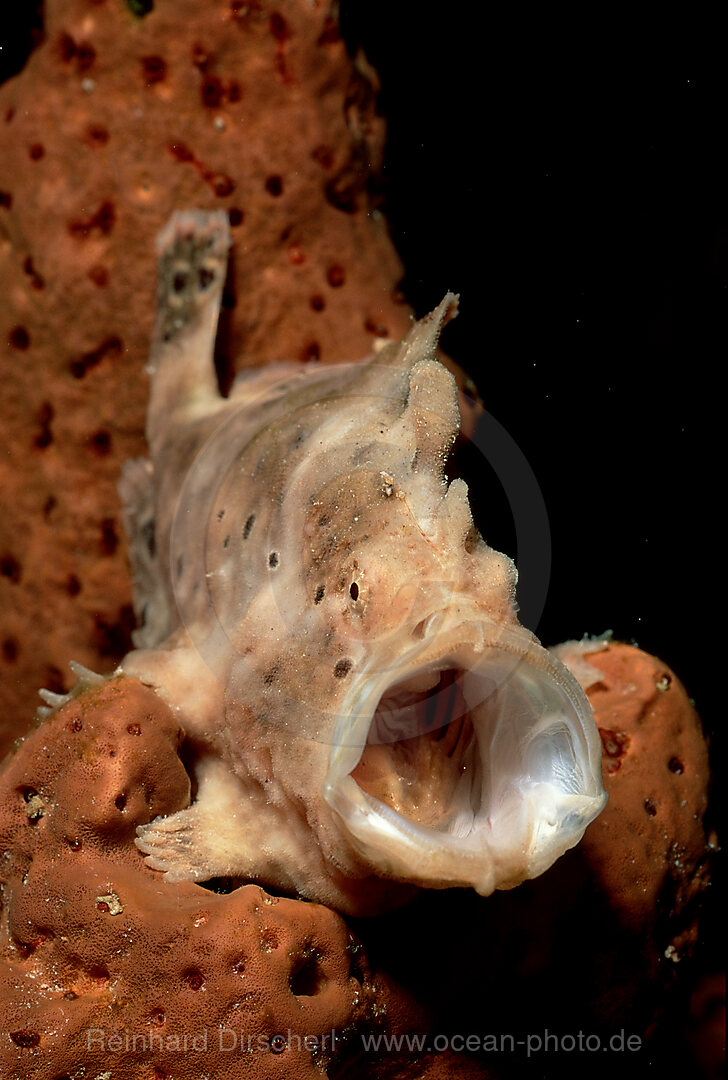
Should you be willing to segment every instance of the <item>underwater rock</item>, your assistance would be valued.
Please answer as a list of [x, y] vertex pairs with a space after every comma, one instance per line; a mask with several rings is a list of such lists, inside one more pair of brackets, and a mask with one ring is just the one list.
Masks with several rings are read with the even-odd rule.
[[710, 772], [707, 745], [696, 709], [675, 673], [660, 660], [629, 644], [587, 642], [562, 646], [559, 653], [568, 666], [576, 650], [594, 672], [583, 676], [594, 709], [603, 747], [603, 776], [609, 799], [602, 815], [588, 827], [580, 853], [625, 931], [644, 942], [643, 964], [654, 974], [673, 980], [680, 962], [690, 957], [697, 942], [699, 901], [710, 880], [710, 862], [718, 847], [714, 833], [705, 834]]
[[[110, 1067], [118, 1078], [177, 1077], [289, 1077], [293, 1080], [331, 1076], [361, 1053], [361, 1035], [423, 1029], [426, 1013], [370, 965], [340, 916], [320, 905], [272, 896], [255, 884], [220, 893], [189, 883], [168, 884], [145, 866], [132, 840], [137, 825], [186, 805], [190, 792], [188, 776], [178, 754], [181, 733], [175, 717], [158, 696], [132, 678], [114, 678], [71, 699], [25, 738], [0, 775], [0, 845], [3, 851], [0, 950], [0, 1066], [1, 1076], [57, 1080], [60, 1076], [97, 1075]], [[392, 1076], [393, 1059], [384, 1054], [380, 1072], [356, 1074]], [[462, 1059], [463, 1076], [481, 1076], [482, 1072]], [[366, 1055], [373, 1068], [377, 1055]]]
[[32, 714], [37, 687], [65, 690], [69, 659], [109, 672], [128, 648], [134, 622], [116, 484], [123, 460], [144, 452], [143, 430], [148, 384], [143, 374], [154, 313], [154, 236], [176, 206], [225, 210], [237, 245], [225, 288], [223, 320], [217, 346], [223, 380], [237, 367], [262, 365], [272, 360], [356, 360], [370, 352], [375, 341], [404, 332], [410, 313], [396, 287], [403, 270], [371, 194], [371, 180], [382, 164], [383, 122], [375, 110], [377, 77], [363, 59], [351, 60], [339, 35], [333, 2], [318, 4], [177, 0], [174, 4], [147, 5], [50, 0], [44, 4], [44, 39], [19, 75], [0, 87], [0, 376], [3, 386], [3, 455], [0, 472], [5, 507], [0, 524], [0, 754]]

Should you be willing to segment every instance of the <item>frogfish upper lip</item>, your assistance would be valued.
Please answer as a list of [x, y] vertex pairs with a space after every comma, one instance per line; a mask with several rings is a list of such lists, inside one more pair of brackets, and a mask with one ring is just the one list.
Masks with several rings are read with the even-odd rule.
[[401, 661], [383, 672], [371, 664], [356, 680], [339, 714], [323, 790], [324, 799], [338, 815], [355, 849], [381, 874], [434, 888], [468, 884], [484, 895], [539, 875], [578, 840], [606, 801], [601, 778], [601, 747], [591, 708], [585, 694], [566, 668], [521, 627], [506, 628], [469, 620], [438, 635], [429, 647], [413, 648]]

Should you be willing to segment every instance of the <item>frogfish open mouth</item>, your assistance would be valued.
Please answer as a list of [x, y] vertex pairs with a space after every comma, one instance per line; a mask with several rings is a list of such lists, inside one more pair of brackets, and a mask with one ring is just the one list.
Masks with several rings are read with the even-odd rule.
[[227, 399], [219, 393], [212, 357], [230, 239], [224, 213], [177, 212], [160, 235], [158, 315], [150, 360], [151, 387], [147, 429], [151, 460], [128, 462], [121, 484], [135, 574], [135, 603], [141, 626], [120, 670], [155, 687], [177, 711], [185, 733], [192, 786], [190, 807], [140, 827], [137, 842], [149, 865], [173, 880], [252, 879], [362, 915], [396, 903], [414, 887], [472, 886], [484, 895], [540, 874], [577, 841], [604, 804], [600, 743], [588, 700], [575, 679], [517, 620], [514, 597], [516, 571], [510, 559], [488, 547], [473, 525], [465, 482], [445, 477], [446, 462], [460, 424], [456, 383], [435, 355], [439, 331], [458, 303], [452, 294], [405, 336], [358, 365], [278, 364], [238, 377]]

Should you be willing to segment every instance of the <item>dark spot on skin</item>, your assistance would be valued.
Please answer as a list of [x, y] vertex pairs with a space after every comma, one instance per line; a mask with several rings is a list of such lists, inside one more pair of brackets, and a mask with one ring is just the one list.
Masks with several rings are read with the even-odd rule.
[[604, 754], [610, 758], [621, 758], [627, 751], [629, 744], [629, 736], [624, 732], [618, 732], [604, 728], [599, 728], [599, 732], [601, 739]]
[[223, 508], [218, 512], [217, 517], [218, 522], [222, 521], [225, 515], [225, 509]]
[[200, 288], [203, 291], [209, 288], [209, 287], [215, 278], [215, 273], [205, 267], [201, 267], [198, 272], [198, 280]]
[[2, 654], [5, 661], [9, 663], [14, 663], [18, 658], [20, 650], [18, 640], [11, 636], [3, 640], [2, 647]]
[[92, 147], [99, 147], [107, 144], [110, 136], [108, 130], [103, 126], [99, 124], [90, 124], [86, 130], [86, 140]]
[[45, 286], [45, 281], [41, 274], [35, 268], [33, 260], [31, 256], [27, 256], [24, 261], [23, 266], [24, 273], [29, 277], [31, 286], [37, 291], [41, 291]]
[[74, 597], [78, 595], [81, 591], [82, 586], [78, 578], [75, 574], [70, 574], [66, 581], [66, 590], [69, 596]]
[[218, 76], [212, 75], [206, 75], [201, 86], [200, 91], [202, 103], [205, 107], [215, 109], [220, 106], [224, 98], [224, 87], [222, 81]]
[[53, 442], [53, 437], [50, 426], [54, 415], [54, 409], [51, 403], [45, 401], [39, 409], [37, 413], [37, 419], [40, 429], [39, 433], [34, 437], [34, 445], [40, 449], [44, 449]]
[[35, 143], [30, 146], [28, 151], [30, 159], [34, 161], [37, 161], [43, 158], [45, 154], [45, 149], [42, 143]]
[[0, 207], [10, 209], [12, 205], [12, 194], [6, 191], [0, 190]]
[[270, 1040], [270, 1049], [272, 1054], [282, 1054], [287, 1048], [288, 1044], [286, 1038], [283, 1034], [274, 1034]]
[[336, 288], [341, 287], [345, 282], [346, 277], [344, 269], [340, 264], [334, 264], [327, 270], [327, 280], [330, 286]]
[[179, 271], [173, 276], [172, 285], [174, 293], [179, 293], [183, 291], [187, 283], [187, 275], [183, 272]]
[[23, 351], [27, 350], [30, 344], [30, 336], [26, 328], [22, 326], [16, 326], [11, 329], [8, 338], [9, 343], [11, 347], [19, 351]]
[[49, 519], [51, 514], [57, 505], [57, 500], [54, 495], [49, 495], [44, 503], [43, 512], [44, 519], [47, 521]]
[[127, 726], [127, 732], [134, 736], [141, 736], [142, 732], [141, 726], [137, 723], [133, 723]]
[[73, 38], [68, 33], [62, 33], [58, 40], [58, 48], [61, 59], [64, 63], [69, 63], [74, 57], [76, 53], [76, 44]]
[[227, 89], [227, 98], [230, 103], [235, 103], [241, 100], [242, 96], [242, 88], [240, 84], [237, 80], [230, 80]]
[[653, 800], [649, 798], [645, 798], [644, 802], [644, 806], [645, 810], [649, 816], [654, 817], [657, 812], [657, 808]]
[[68, 231], [74, 237], [80, 239], [86, 239], [96, 230], [103, 236], [109, 236], [116, 223], [116, 210], [114, 205], [109, 199], [102, 203], [97, 211], [90, 218], [69, 222]]
[[88, 441], [91, 450], [98, 456], [106, 456], [111, 450], [112, 443], [111, 434], [105, 429], [100, 429], [90, 435]]
[[334, 676], [337, 678], [344, 678], [350, 671], [353, 665], [352, 661], [349, 659], [344, 659], [337, 662], [334, 669]]
[[243, 211], [237, 208], [230, 208], [228, 211], [228, 219], [231, 227], [236, 227], [243, 223], [244, 216]]
[[109, 279], [109, 272], [103, 265], [95, 265], [88, 269], [87, 276], [97, 288], [102, 288], [107, 286]]
[[119, 811], [123, 811], [125, 808], [127, 799], [126, 795], [122, 793], [115, 798], [115, 806]]
[[230, 288], [223, 293], [222, 300], [222, 306], [225, 311], [232, 310], [237, 306], [237, 299], [235, 294]]
[[167, 75], [167, 65], [165, 60], [161, 57], [157, 55], [143, 57], [141, 60], [142, 70], [146, 85], [152, 85], [164, 81]]
[[115, 521], [113, 517], [102, 518], [101, 527], [100, 549], [102, 554], [109, 556], [114, 554], [118, 548], [119, 540]]
[[6, 578], [15, 585], [22, 580], [22, 567], [18, 560], [11, 554], [7, 554], [0, 558], [0, 575]]
[[310, 362], [319, 361], [321, 356], [321, 348], [319, 342], [314, 341], [307, 344], [302, 351], [301, 357], [304, 362]]
[[218, 173], [205, 176], [216, 195], [220, 197], [225, 197], [231, 194], [235, 188], [235, 183], [231, 178], [222, 173]]
[[350, 586], [350, 595], [352, 600], [356, 602], [359, 597], [359, 588], [357, 582], [352, 582]]
[[69, 722], [68, 727], [72, 732], [76, 733], [80, 732], [83, 728], [83, 722], [80, 717], [76, 717]]
[[268, 559], [268, 564], [270, 568], [276, 568], [279, 564], [279, 556], [277, 552], [270, 552]]
[[85, 376], [88, 370], [96, 366], [107, 356], [112, 357], [120, 354], [124, 345], [118, 336], [111, 336], [104, 341], [95, 349], [88, 352], [70, 363], [69, 368], [74, 377], [79, 379]]
[[676, 757], [672, 757], [668, 763], [668, 769], [673, 773], [677, 775], [681, 775], [684, 771], [684, 766], [681, 760]]
[[325, 593], [325, 586], [321, 585], [318, 586], [314, 595], [314, 603], [319, 604], [323, 600]]
[[192, 64], [200, 70], [204, 70], [209, 62], [210, 60], [210, 55], [206, 47], [199, 43], [195, 43], [192, 47], [191, 54]]
[[227, 549], [229, 545], [231, 537], [228, 533], [223, 542], [223, 549]]
[[246, 521], [243, 528], [242, 536], [243, 540], [247, 540], [255, 522], [255, 514], [251, 514]]
[[279, 665], [276, 663], [267, 671], [263, 674], [262, 679], [263, 683], [268, 686], [272, 685], [278, 677], [280, 672]]
[[177, 560], [176, 569], [177, 578], [181, 578], [184, 568], [184, 560], [182, 556], [179, 556]]
[[205, 980], [202, 974], [198, 971], [194, 970], [190, 970], [183, 974], [183, 979], [190, 989], [197, 991], [201, 989], [204, 986]]
[[272, 197], [278, 197], [282, 195], [283, 191], [283, 181], [281, 175], [274, 174], [266, 178], [265, 185], [266, 190]]
[[83, 72], [88, 71], [94, 64], [96, 57], [96, 51], [90, 43], [86, 42], [80, 42], [76, 47], [76, 58], [78, 71]]
[[325, 300], [323, 296], [318, 294], [311, 297], [309, 302], [312, 309], [317, 312], [322, 312], [325, 308]]
[[195, 158], [194, 154], [190, 148], [183, 143], [168, 144], [168, 150], [177, 161], [184, 163], [194, 162]]
[[269, 24], [270, 32], [274, 39], [280, 43], [284, 42], [291, 36], [291, 32], [286, 21], [283, 16], [276, 12], [270, 15]]

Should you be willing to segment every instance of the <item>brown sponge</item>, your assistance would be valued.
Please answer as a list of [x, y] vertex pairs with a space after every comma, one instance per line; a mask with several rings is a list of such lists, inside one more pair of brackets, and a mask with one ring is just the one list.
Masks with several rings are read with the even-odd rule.
[[[0, 781], [0, 848], [6, 852], [1, 874], [3, 896], [0, 977], [0, 1076], [49, 1079], [78, 1075], [81, 1064], [94, 1076], [111, 1067], [114, 1077], [144, 1078], [263, 1077], [320, 1078], [327, 1065], [341, 1057], [355, 1033], [385, 1030], [391, 987], [372, 975], [362, 951], [339, 916], [321, 905], [274, 897], [252, 883], [225, 894], [190, 883], [171, 885], [145, 866], [133, 842], [136, 825], [184, 807], [191, 796], [188, 776], [177, 752], [181, 733], [168, 707], [136, 680], [120, 678], [79, 694], [29, 735], [5, 765]], [[410, 1024], [416, 1011], [400, 1002], [395, 1012], [400, 1023]]]
[[120, 0], [45, 0], [43, 40], [19, 75], [0, 87], [0, 372], [4, 447], [0, 468], [3, 508], [0, 527], [0, 755], [33, 712], [40, 685], [59, 693], [68, 688], [68, 662], [75, 659], [98, 671], [110, 671], [129, 648], [134, 620], [116, 485], [125, 459], [146, 454], [143, 432], [149, 382], [144, 372], [155, 306], [155, 236], [174, 208], [224, 209], [229, 216], [234, 244], [218, 344], [222, 380], [236, 368], [283, 360], [349, 361], [364, 358], [384, 334], [399, 338], [409, 325], [409, 310], [396, 286], [403, 272], [382, 216], [374, 212], [371, 181], [381, 165], [384, 125], [375, 108], [377, 77], [364, 60], [352, 61], [340, 36], [333, 2], [184, 0], [146, 6]]

